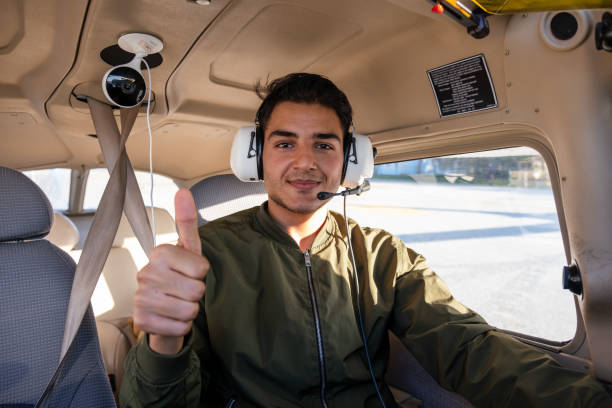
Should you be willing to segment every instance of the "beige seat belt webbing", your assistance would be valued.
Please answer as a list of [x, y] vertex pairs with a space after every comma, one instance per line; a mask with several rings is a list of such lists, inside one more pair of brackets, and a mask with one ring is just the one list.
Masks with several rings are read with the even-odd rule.
[[125, 208], [128, 219], [147, 256], [152, 248], [153, 238], [142, 198], [136, 180], [133, 168], [125, 150], [125, 144], [136, 118], [139, 108], [121, 109], [121, 133], [119, 133], [111, 107], [104, 103], [87, 98], [101, 148], [110, 172], [110, 176], [85, 242], [81, 256], [77, 265], [71, 291], [58, 367], [35, 407], [42, 406], [56, 383], [67, 353], [78, 331], [96, 285], [109, 253], [119, 225], [127, 194], [128, 202]]
[[[126, 153], [127, 167], [127, 183], [125, 192], [126, 196], [124, 206], [124, 210], [131, 227], [134, 233], [148, 257], [153, 247], [153, 235], [142, 197], [132, 165], [129, 158]], [[120, 137], [115, 120], [110, 121], [102, 118], [112, 118], [112, 109], [106, 104], [89, 98], [90, 108], [101, 148], [109, 172], [111, 172], [117, 159], [121, 153], [119, 139]], [[125, 121], [127, 116], [121, 115], [121, 122], [122, 129], [126, 126]], [[100, 134], [105, 135], [100, 138]]]

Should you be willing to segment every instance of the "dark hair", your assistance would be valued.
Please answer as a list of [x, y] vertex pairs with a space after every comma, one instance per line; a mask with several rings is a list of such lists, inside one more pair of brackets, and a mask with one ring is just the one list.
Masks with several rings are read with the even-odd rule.
[[334, 110], [338, 116], [345, 137], [349, 132], [352, 122], [352, 109], [347, 97], [334, 83], [324, 76], [308, 73], [292, 73], [274, 80], [263, 86], [260, 82], [256, 86], [256, 92], [263, 100], [256, 114], [256, 123], [264, 132], [271, 114], [278, 103], [285, 101], [310, 104], [319, 104]]

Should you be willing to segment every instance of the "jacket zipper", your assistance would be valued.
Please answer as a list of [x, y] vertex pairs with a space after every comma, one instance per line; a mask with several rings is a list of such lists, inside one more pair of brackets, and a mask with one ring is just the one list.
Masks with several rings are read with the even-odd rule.
[[309, 290], [315, 324], [315, 328], [317, 344], [319, 363], [321, 382], [320, 398], [321, 398], [322, 407], [327, 408], [326, 397], [325, 399], [326, 379], [326, 374], [324, 357], [320, 324], [320, 320], [318, 312], [318, 308], [315, 295], [312, 275], [310, 254], [308, 249], [304, 254]]

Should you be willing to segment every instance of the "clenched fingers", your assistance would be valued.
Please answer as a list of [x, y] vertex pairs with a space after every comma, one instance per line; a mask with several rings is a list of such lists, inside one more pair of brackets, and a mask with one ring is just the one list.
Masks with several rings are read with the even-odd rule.
[[192, 321], [187, 322], [173, 319], [166, 317], [140, 313], [139, 311], [135, 310], [134, 317], [134, 325], [139, 329], [151, 334], [155, 334], [165, 336], [171, 336], [178, 337], [187, 335], [191, 329], [192, 325]]
[[134, 299], [135, 305], [135, 309], [141, 310], [147, 314], [166, 317], [177, 320], [184, 321], [190, 321], [196, 319], [199, 309], [198, 302], [188, 301], [174, 297], [158, 291], [144, 294], [140, 291], [137, 291]]
[[150, 265], [161, 270], [169, 268], [195, 279], [203, 279], [208, 271], [209, 267], [209, 263], [207, 259], [200, 254], [197, 254], [187, 250], [184, 248], [171, 245], [161, 245], [153, 249], [150, 255]]

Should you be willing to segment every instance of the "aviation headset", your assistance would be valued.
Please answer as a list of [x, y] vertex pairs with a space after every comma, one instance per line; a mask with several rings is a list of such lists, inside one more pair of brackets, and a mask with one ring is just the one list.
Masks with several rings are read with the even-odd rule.
[[[263, 165], [262, 158], [264, 138], [264, 130], [257, 119], [254, 126], [247, 126], [239, 129], [234, 139], [231, 151], [230, 162], [233, 173], [242, 181], [249, 182], [263, 181]], [[344, 134], [343, 147], [343, 164], [341, 180], [341, 186], [348, 188], [354, 188], [362, 184], [365, 178], [372, 178], [375, 152], [368, 137], [348, 131]]]

